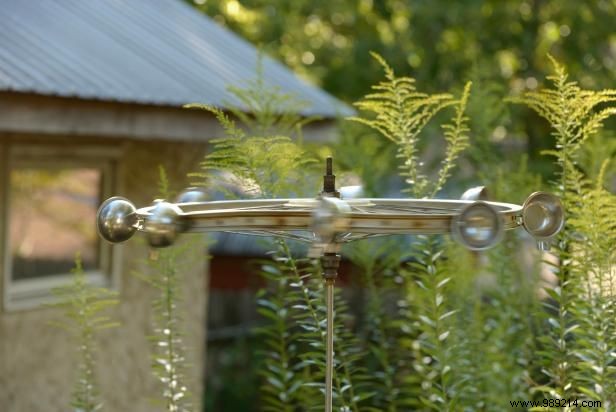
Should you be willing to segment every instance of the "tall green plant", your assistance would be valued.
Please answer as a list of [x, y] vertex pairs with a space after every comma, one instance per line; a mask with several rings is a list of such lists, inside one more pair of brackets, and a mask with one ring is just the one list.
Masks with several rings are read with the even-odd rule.
[[[268, 410], [320, 410], [323, 406], [321, 391], [325, 375], [325, 314], [323, 284], [320, 274], [320, 267], [315, 260], [294, 258], [286, 242], [282, 240], [277, 240], [277, 251], [271, 254], [273, 260], [262, 266], [263, 275], [268, 279], [274, 281], [272, 285], [276, 289], [267, 294], [262, 290], [261, 295], [268, 298], [259, 300], [259, 312], [274, 322], [260, 330], [270, 339], [276, 339], [268, 345], [272, 349], [277, 348], [276, 358], [283, 362], [280, 369], [272, 367], [262, 373], [266, 381], [262, 390], [268, 394]], [[366, 377], [358, 361], [363, 355], [361, 346], [357, 340], [348, 330], [345, 323], [348, 322], [348, 309], [338, 290], [336, 294], [337, 301], [335, 321], [335, 347], [336, 357], [334, 383], [336, 393], [334, 404], [341, 410], [359, 411], [359, 405], [372, 395], [366, 388]], [[282, 290], [281, 285], [288, 286]]]
[[575, 244], [573, 251], [576, 266], [574, 269], [579, 277], [579, 299], [573, 309], [573, 313], [580, 326], [575, 330], [576, 342], [574, 353], [577, 360], [575, 376], [578, 391], [591, 399], [601, 401], [606, 412], [616, 407], [616, 248], [616, 196], [604, 188], [604, 174], [609, 161], [605, 161], [595, 185], [584, 185], [581, 204], [571, 210], [571, 226], [581, 241], [583, 248]]
[[181, 284], [180, 279], [182, 262], [186, 260], [193, 244], [189, 243], [154, 252], [148, 260], [149, 273], [136, 275], [155, 289], [158, 295], [152, 302], [152, 308], [154, 315], [154, 324], [149, 339], [152, 343], [152, 372], [159, 382], [161, 387], [160, 402], [168, 412], [184, 412], [192, 410], [186, 376], [188, 365], [182, 329], [183, 313], [181, 307]]
[[213, 146], [211, 151], [200, 164], [200, 171], [189, 175], [196, 179], [196, 184], [215, 188], [232, 195], [229, 191], [225, 189], [225, 185], [239, 186], [247, 195], [255, 197], [268, 197], [282, 194], [297, 195], [302, 191], [317, 190], [314, 176], [309, 172], [315, 164], [315, 157], [302, 146], [302, 127], [318, 118], [300, 115], [307, 107], [306, 103], [289, 94], [282, 92], [280, 88], [265, 83], [261, 61], [259, 59], [255, 78], [242, 87], [234, 86], [229, 87], [229, 92], [241, 105], [229, 103], [224, 110], [208, 105], [200, 104], [187, 104], [186, 108], [206, 110], [214, 115], [223, 129], [224, 137], [211, 140]]
[[[389, 237], [359, 242], [347, 248], [345, 254], [360, 270], [360, 285], [366, 289], [366, 302], [364, 314], [364, 324], [361, 330], [369, 355], [365, 357], [363, 363], [367, 368], [369, 373], [376, 378], [371, 382], [374, 395], [371, 399], [371, 406], [390, 412], [407, 409], [417, 404], [409, 401], [414, 396], [409, 390], [408, 381], [410, 356], [400, 347], [409, 326], [404, 320], [408, 316], [400, 316], [400, 313], [406, 314], [406, 300], [400, 300], [398, 291], [402, 282], [399, 272], [402, 262], [410, 258], [411, 252], [399, 238]], [[400, 308], [391, 305], [391, 300], [398, 301]]]
[[96, 335], [101, 330], [119, 325], [106, 313], [118, 303], [116, 292], [103, 288], [95, 287], [88, 284], [87, 278], [83, 270], [81, 257], [78, 253], [75, 258], [75, 266], [72, 270], [73, 275], [71, 281], [68, 285], [56, 288], [52, 291], [58, 302], [51, 305], [63, 310], [64, 319], [53, 322], [54, 325], [67, 331], [76, 344], [79, 360], [77, 364], [77, 377], [74, 384], [71, 402], [71, 406], [80, 412], [94, 412], [102, 409], [103, 404], [100, 399], [95, 370], [97, 348]]
[[[380, 56], [373, 54], [374, 58], [384, 67], [385, 80], [371, 88], [375, 91], [356, 104], [361, 110], [372, 113], [375, 117], [369, 118], [356, 117], [351, 119], [371, 127], [396, 144], [397, 156], [401, 160], [400, 173], [407, 185], [403, 190], [418, 198], [433, 197], [444, 187], [461, 153], [469, 146], [468, 121], [465, 111], [469, 97], [471, 84], [467, 83], [460, 98], [456, 99], [450, 94], [428, 94], [417, 91], [414, 79], [407, 77], [398, 77]], [[401, 298], [403, 309], [399, 311], [400, 334], [395, 334], [395, 348], [404, 348], [415, 356], [402, 360], [414, 364], [413, 369], [406, 369], [401, 373], [390, 366], [390, 360], [397, 356], [382, 350], [377, 351], [387, 386], [393, 386], [392, 382], [400, 379], [415, 389], [406, 392], [391, 390], [385, 407], [392, 411], [411, 405], [416, 408], [423, 407], [439, 410], [455, 406], [452, 391], [450, 355], [452, 350], [449, 344], [451, 315], [456, 313], [446, 308], [445, 301], [450, 276], [440, 269], [443, 251], [433, 238], [422, 237], [413, 247], [412, 256], [414, 263], [399, 273], [404, 277], [405, 293]], [[420, 134], [435, 115], [447, 107], [454, 107], [454, 114], [450, 122], [442, 126], [446, 144], [445, 153], [434, 183], [428, 175], [421, 159], [420, 146]], [[370, 287], [370, 301], [376, 301], [378, 294], [374, 287]], [[381, 336], [380, 340], [385, 348], [390, 347], [387, 337]], [[367, 274], [373, 270], [369, 265], [363, 273]], [[383, 317], [377, 311], [373, 317], [377, 319]], [[373, 282], [368, 274], [368, 281]]]
[[[303, 106], [278, 90], [266, 87], [261, 78], [263, 73], [258, 71], [256, 80], [250, 82], [246, 88], [230, 88], [231, 93], [246, 107], [229, 106], [227, 110], [236, 118], [215, 107], [192, 105], [209, 111], [217, 117], [225, 133], [225, 137], [214, 140], [212, 150], [201, 164], [201, 172], [193, 175], [202, 182], [220, 188], [220, 181], [242, 187], [247, 196], [268, 197], [315, 195], [319, 189], [322, 171], [317, 165], [316, 156], [306, 149], [301, 143], [301, 127], [311, 120], [298, 114]], [[325, 319], [324, 296], [320, 266], [314, 261], [295, 258], [286, 240], [276, 240], [270, 253], [271, 261], [262, 264], [262, 276], [269, 281], [268, 287], [259, 292], [259, 311], [268, 322], [257, 330], [263, 338], [264, 367], [262, 371], [262, 401], [266, 410], [317, 410], [323, 406], [319, 393], [325, 374]], [[334, 375], [335, 391], [334, 403], [343, 410], [359, 411], [359, 407], [371, 394], [362, 390], [363, 370], [355, 365], [362, 356], [345, 323], [345, 313], [348, 309], [339, 295], [335, 325], [337, 362]], [[214, 182], [212, 178], [213, 172], [222, 178]], [[252, 115], [246, 115], [242, 109], [246, 110]]]
[[588, 139], [599, 131], [606, 119], [616, 113], [616, 90], [591, 91], [581, 89], [576, 82], [570, 81], [564, 67], [550, 57], [554, 67], [554, 74], [548, 77], [554, 87], [527, 93], [511, 100], [527, 105], [550, 123], [556, 143], [556, 149], [545, 152], [555, 158], [558, 166], [555, 188], [561, 196], [569, 218], [564, 233], [560, 236], [556, 251], [559, 261], [555, 269], [559, 282], [547, 290], [552, 300], [547, 303], [550, 314], [547, 318], [548, 334], [540, 339], [543, 346], [541, 353], [542, 370], [549, 380], [547, 384], [537, 388], [556, 398], [568, 398], [579, 396], [602, 400], [604, 409], [613, 403], [613, 348], [614, 324], [602, 319], [613, 319], [614, 299], [603, 291], [604, 280], [612, 281], [614, 275], [611, 268], [613, 261], [613, 217], [599, 212], [605, 209], [610, 210], [613, 196], [601, 188], [602, 181], [594, 188], [590, 187], [578, 162], [583, 146]]
[[[182, 306], [182, 271], [195, 261], [196, 253], [203, 253], [199, 245], [203, 246], [204, 242], [193, 238], [183, 242], [170, 248], [151, 250], [148, 258], [145, 262], [146, 272], [132, 272], [135, 276], [151, 286], [158, 293], [152, 302], [153, 322], [153, 330], [148, 337], [152, 344], [151, 355], [151, 368], [153, 374], [159, 382], [161, 390], [160, 397], [156, 399], [168, 412], [185, 412], [193, 410], [188, 387], [187, 376], [188, 369], [191, 364], [187, 360], [187, 349], [184, 342], [183, 320], [185, 311]], [[159, 165], [158, 198], [163, 199], [170, 199], [173, 195], [171, 191], [169, 178], [164, 168]]]
[[[350, 119], [371, 127], [396, 144], [398, 149], [397, 157], [401, 159], [400, 174], [408, 185], [403, 191], [407, 192], [418, 198], [434, 195], [443, 187], [460, 153], [469, 145], [468, 128], [468, 119], [464, 113], [470, 92], [471, 83], [467, 83], [460, 99], [455, 99], [451, 94], [429, 94], [417, 91], [414, 78], [396, 76], [392, 68], [378, 54], [372, 53], [373, 57], [381, 64], [385, 72], [385, 80], [371, 87], [374, 91], [355, 104], [360, 110], [373, 113], [374, 118], [354, 117]], [[442, 126], [444, 131], [446, 143], [446, 153], [436, 183], [432, 183], [423, 170], [423, 163], [420, 159], [419, 146], [419, 135], [433, 117], [448, 106], [456, 106], [455, 114], [451, 122]]]

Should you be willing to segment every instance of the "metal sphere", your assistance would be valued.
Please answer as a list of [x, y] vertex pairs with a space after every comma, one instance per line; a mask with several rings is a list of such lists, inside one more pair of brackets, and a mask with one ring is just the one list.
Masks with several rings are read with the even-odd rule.
[[349, 225], [348, 214], [352, 211], [346, 202], [335, 197], [324, 197], [320, 199], [319, 204], [314, 210], [312, 214], [312, 230], [319, 239], [321, 243], [329, 243], [333, 241], [336, 234], [341, 232], [347, 229]]
[[176, 203], [192, 203], [203, 202], [207, 200], [207, 196], [205, 190], [201, 188], [193, 187], [189, 187], [179, 194], [177, 198]]
[[528, 197], [523, 206], [522, 216], [523, 224], [528, 233], [540, 241], [547, 240], [559, 233], [564, 224], [564, 211], [560, 200], [557, 196], [544, 192], [535, 192]]
[[452, 233], [457, 240], [469, 249], [478, 251], [487, 249], [493, 246], [500, 241], [504, 231], [503, 222], [497, 211], [490, 205], [482, 201], [477, 201], [465, 207], [457, 217], [452, 220]]
[[180, 230], [180, 215], [182, 211], [177, 205], [163, 201], [159, 201], [151, 211], [149, 216], [145, 218], [145, 230], [150, 246], [155, 247], [166, 247], [173, 244], [177, 235]]
[[99, 208], [97, 214], [97, 228], [100, 235], [109, 242], [114, 243], [119, 243], [128, 240], [134, 234], [137, 229], [137, 225], [138, 219], [135, 206], [125, 198], [121, 197], [112, 197], [104, 202]]

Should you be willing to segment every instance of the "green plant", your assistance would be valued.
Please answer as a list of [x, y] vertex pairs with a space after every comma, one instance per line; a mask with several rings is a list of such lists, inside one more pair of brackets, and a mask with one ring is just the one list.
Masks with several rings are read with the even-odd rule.
[[[224, 132], [224, 137], [212, 140], [212, 150], [200, 164], [200, 171], [189, 175], [196, 180], [196, 184], [220, 190], [231, 196], [228, 185], [239, 187], [249, 196], [258, 197], [278, 196], [283, 193], [289, 195], [298, 195], [300, 191], [317, 190], [311, 174], [305, 172], [315, 165], [315, 157], [302, 146], [302, 127], [318, 118], [304, 117], [300, 114], [307, 105], [293, 96], [282, 92], [279, 87], [273, 87], [264, 83], [262, 63], [259, 59], [255, 79], [249, 81], [245, 87], [229, 87], [229, 91], [244, 107], [228, 104], [226, 108], [230, 115], [223, 110], [212, 106], [200, 104], [188, 104], [186, 108], [205, 110], [215, 115]], [[211, 179], [215, 172], [219, 173], [216, 179]]]
[[[276, 196], [281, 193], [298, 194], [298, 190], [304, 190], [309, 182], [304, 171], [314, 164], [314, 158], [304, 149], [287, 136], [275, 135], [250, 135], [240, 127], [223, 111], [217, 108], [205, 106], [201, 106], [202, 109], [212, 112], [223, 127], [226, 137], [212, 140], [213, 148], [200, 165], [202, 171], [191, 174], [191, 178], [196, 178], [198, 184], [220, 190], [231, 195], [225, 185], [239, 188], [249, 196], [258, 197]], [[212, 179], [212, 172], [227, 172], [219, 175], [217, 179]]]
[[[447, 308], [446, 299], [450, 275], [441, 270], [443, 253], [442, 248], [434, 238], [421, 237], [412, 247], [410, 258], [412, 263], [399, 271], [403, 280], [404, 294], [399, 299], [402, 307], [394, 327], [385, 328], [381, 309], [375, 304], [370, 305], [370, 318], [376, 319], [381, 326], [378, 341], [382, 347], [375, 350], [386, 386], [390, 392], [382, 406], [392, 411], [408, 407], [440, 410], [455, 407], [451, 359], [452, 353], [450, 319], [455, 312]], [[465, 111], [469, 98], [471, 84], [467, 83], [459, 100], [449, 94], [429, 94], [418, 92], [415, 87], [415, 80], [408, 77], [398, 77], [380, 56], [373, 54], [374, 58], [384, 67], [386, 80], [371, 88], [376, 91], [355, 104], [361, 109], [374, 114], [374, 118], [355, 117], [351, 119], [378, 131], [397, 145], [397, 157], [401, 159], [400, 173], [408, 187], [402, 190], [410, 193], [416, 198], [433, 197], [444, 187], [461, 153], [469, 146], [468, 121]], [[429, 122], [437, 113], [450, 106], [454, 106], [454, 116], [450, 122], [442, 126], [446, 143], [445, 154], [434, 183], [425, 171], [421, 157], [419, 136]], [[379, 298], [372, 278], [373, 264], [367, 261], [368, 265], [364, 267], [364, 274], [369, 286], [369, 301], [378, 302]], [[397, 359], [398, 363], [414, 364], [412, 368], [392, 368], [390, 359]], [[402, 356], [387, 350], [391, 347], [406, 349], [408, 356]], [[402, 381], [409, 389], [405, 391], [398, 391], [393, 388], [396, 381]]]
[[412, 253], [398, 237], [389, 237], [359, 242], [345, 249], [345, 254], [360, 270], [360, 285], [366, 289], [365, 321], [361, 330], [369, 356], [365, 356], [363, 364], [367, 367], [368, 373], [375, 377], [370, 382], [373, 396], [370, 400], [373, 407], [391, 412], [402, 410], [411, 406], [416, 406], [415, 402], [409, 401], [412, 397], [407, 380], [409, 372], [409, 355], [401, 347], [407, 335], [408, 326], [404, 321], [407, 309], [405, 300], [399, 300], [399, 311], [387, 304], [393, 299], [399, 298], [398, 293], [402, 279], [398, 274], [402, 262], [408, 260]]
[[[599, 132], [602, 122], [615, 112], [616, 91], [586, 92], [568, 80], [563, 68], [555, 62], [554, 89], [534, 91], [510, 100], [526, 104], [549, 120], [555, 131], [556, 149], [549, 151], [558, 165], [556, 188], [566, 208], [568, 221], [555, 246], [558, 263], [553, 267], [559, 282], [542, 288], [538, 255], [528, 251], [527, 243], [519, 233], [507, 233], [502, 243], [488, 252], [472, 253], [442, 237], [427, 236], [371, 240], [351, 246], [345, 252], [358, 267], [366, 304], [362, 309], [363, 324], [350, 326], [356, 321], [343, 298], [337, 297], [336, 329], [335, 406], [344, 411], [464, 410], [501, 411], [508, 400], [580, 398], [602, 401], [601, 410], [613, 410], [616, 377], [615, 262], [615, 196], [604, 187], [609, 161], [597, 169], [595, 158], [582, 167], [577, 160], [589, 157], [584, 145]], [[269, 259], [259, 265], [268, 284], [258, 295], [259, 310], [267, 322], [259, 329], [263, 359], [261, 398], [264, 411], [321, 410], [324, 367], [324, 324], [323, 289], [319, 266], [315, 260], [297, 258], [291, 243], [276, 239]], [[464, 87], [458, 99], [449, 94], [418, 93], [411, 77], [397, 77], [381, 57], [374, 56], [385, 69], [385, 80], [356, 105], [372, 117], [353, 117], [355, 123], [366, 125], [394, 143], [406, 191], [416, 197], [435, 197], [448, 183], [464, 151], [472, 146], [467, 109], [470, 99], [470, 83]], [[213, 170], [229, 172], [254, 188], [253, 196], [284, 196], [302, 186], [298, 160], [309, 151], [289, 137], [284, 137], [285, 149], [275, 154], [264, 151], [265, 142], [281, 143], [273, 125], [244, 130], [220, 110], [207, 108], [219, 118], [228, 137], [216, 141], [213, 152], [203, 161], [203, 179]], [[492, 183], [491, 192], [495, 199], [519, 203], [531, 192], [541, 188], [541, 179], [529, 171], [527, 156], [515, 157], [517, 164], [495, 162], [482, 171], [484, 179]], [[423, 137], [437, 130], [428, 128], [428, 122], [449, 109], [454, 115], [441, 129], [445, 156], [435, 172], [423, 165]], [[493, 149], [484, 137], [480, 146], [472, 148], [475, 161]], [[371, 134], [360, 144], [386, 154], [387, 150], [370, 142]], [[363, 161], [357, 169], [369, 174], [369, 164]], [[310, 179], [315, 180], [311, 161], [307, 163]], [[343, 163], [353, 166], [351, 155]], [[549, 298], [540, 299], [543, 290]]]
[[56, 288], [52, 291], [58, 302], [51, 305], [63, 310], [64, 318], [52, 324], [67, 331], [76, 344], [79, 360], [77, 364], [77, 378], [74, 384], [71, 402], [72, 407], [84, 412], [94, 412], [102, 409], [103, 404], [99, 398], [99, 392], [95, 374], [95, 359], [97, 350], [96, 335], [101, 330], [118, 326], [106, 313], [118, 303], [116, 292], [103, 288], [94, 287], [89, 285], [82, 267], [81, 257], [78, 253], [75, 258], [75, 265], [71, 282], [68, 285]]
[[571, 210], [571, 225], [582, 243], [572, 247], [574, 257], [573, 268], [579, 278], [579, 295], [572, 312], [580, 326], [575, 330], [576, 343], [574, 351], [577, 362], [575, 375], [576, 389], [590, 399], [601, 400], [605, 410], [609, 410], [616, 405], [616, 331], [616, 274], [613, 269], [616, 262], [616, 251], [614, 247], [616, 236], [616, 197], [604, 188], [604, 174], [609, 161], [605, 161], [595, 185], [584, 185], [583, 198], [579, 205]]
[[[460, 99], [456, 101], [451, 94], [428, 94], [416, 91], [414, 78], [407, 77], [397, 77], [394, 72], [378, 54], [372, 53], [373, 57], [384, 67], [386, 80], [371, 87], [374, 91], [355, 104], [361, 110], [373, 113], [375, 117], [371, 119], [360, 117], [352, 117], [351, 120], [364, 124], [376, 130], [398, 146], [397, 158], [401, 158], [400, 173], [409, 187], [403, 190], [418, 198], [433, 196], [442, 188], [450, 174], [460, 153], [469, 145], [467, 118], [464, 113], [470, 92], [471, 83], [467, 83]], [[436, 183], [432, 184], [430, 180], [422, 171], [423, 162], [419, 158], [418, 137], [429, 121], [439, 112], [448, 106], [456, 106], [454, 117], [450, 124], [442, 125], [447, 145], [444, 158]]]
[[[288, 241], [276, 240], [269, 260], [261, 264], [261, 273], [270, 285], [259, 292], [259, 311], [268, 322], [257, 330], [265, 340], [261, 352], [264, 358], [264, 366], [260, 372], [263, 380], [261, 401], [265, 410], [317, 410], [323, 406], [319, 395], [325, 372], [325, 318], [324, 297], [320, 269], [316, 261], [296, 258], [291, 252]], [[229, 111], [241, 122], [242, 128], [222, 110], [206, 106], [195, 106], [212, 112], [223, 127], [226, 137], [213, 141], [213, 148], [201, 164], [202, 172], [192, 176], [220, 188], [218, 183], [212, 182], [211, 173], [217, 172], [230, 177], [225, 181], [248, 189], [249, 195], [268, 197], [291, 196], [318, 192], [319, 175], [323, 171], [316, 169], [316, 157], [301, 144], [301, 127], [309, 120], [286, 112], [299, 106], [276, 90], [270, 91], [263, 87], [262, 80], [256, 79], [246, 89], [232, 88], [231, 92], [248, 107], [254, 117], [249, 117], [237, 108], [230, 106]], [[337, 362], [334, 379], [336, 390], [334, 403], [344, 410], [359, 411], [359, 405], [372, 395], [361, 387], [364, 380], [363, 370], [356, 365], [363, 354], [345, 325], [347, 309], [339, 296], [335, 324]]]
[[603, 172], [594, 187], [588, 181], [578, 162], [583, 146], [591, 136], [596, 135], [608, 117], [616, 114], [616, 90], [590, 91], [581, 89], [576, 82], [569, 81], [565, 68], [551, 57], [555, 73], [548, 78], [555, 88], [526, 93], [511, 100], [527, 105], [550, 123], [556, 143], [556, 149], [545, 152], [555, 158], [558, 166], [556, 188], [562, 199], [569, 217], [564, 233], [560, 236], [556, 251], [559, 261], [555, 269], [559, 282], [547, 290], [551, 298], [546, 304], [550, 312], [546, 319], [548, 327], [547, 335], [539, 338], [542, 345], [541, 357], [542, 371], [549, 381], [537, 389], [555, 398], [585, 397], [602, 401], [604, 410], [609, 410], [614, 403], [614, 338], [616, 331], [613, 321], [615, 302], [613, 292], [608, 286], [614, 282], [613, 266], [614, 262], [614, 215], [610, 213], [614, 206], [614, 196], [603, 188]]
[[161, 401], [167, 412], [183, 412], [191, 410], [190, 395], [186, 380], [186, 372], [188, 365], [186, 358], [186, 350], [183, 339], [182, 325], [181, 294], [179, 277], [181, 274], [179, 262], [185, 262], [194, 244], [189, 243], [154, 252], [148, 260], [149, 274], [135, 274], [146, 282], [157, 291], [158, 295], [152, 302], [152, 307], [154, 315], [154, 325], [149, 339], [152, 343], [152, 372], [161, 384]]
[[[159, 400], [167, 412], [182, 412], [191, 411], [193, 407], [191, 402], [186, 373], [191, 364], [187, 359], [187, 350], [184, 343], [183, 321], [184, 310], [182, 306], [181, 276], [185, 268], [189, 267], [194, 261], [197, 253], [202, 253], [202, 249], [197, 245], [204, 245], [204, 240], [192, 238], [184, 241], [173, 247], [155, 250], [151, 250], [148, 258], [145, 262], [146, 272], [132, 272], [135, 276], [151, 286], [156, 291], [157, 295], [152, 302], [153, 322], [153, 330], [148, 337], [152, 344], [151, 355], [152, 359], [151, 363], [152, 373], [161, 384], [161, 395]], [[172, 195], [169, 178], [164, 168], [159, 165], [158, 195], [159, 199], [170, 199]]]

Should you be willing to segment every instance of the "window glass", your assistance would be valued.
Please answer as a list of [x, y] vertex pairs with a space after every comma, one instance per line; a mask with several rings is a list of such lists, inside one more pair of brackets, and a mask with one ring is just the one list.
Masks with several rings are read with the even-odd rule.
[[9, 215], [8, 224], [9, 234], [10, 272], [13, 280], [29, 279], [69, 273], [73, 267], [76, 252], [80, 252], [85, 270], [94, 270], [100, 267], [99, 242], [95, 227], [95, 218], [97, 207], [101, 200], [102, 171], [94, 168], [61, 168], [17, 167], [10, 170], [9, 183]]

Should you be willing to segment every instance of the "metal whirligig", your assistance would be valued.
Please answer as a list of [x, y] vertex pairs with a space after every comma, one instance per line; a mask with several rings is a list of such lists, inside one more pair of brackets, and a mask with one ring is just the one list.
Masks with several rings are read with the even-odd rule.
[[175, 203], [157, 201], [151, 206], [138, 209], [125, 198], [113, 197], [103, 203], [98, 211], [97, 224], [100, 235], [109, 242], [116, 243], [126, 241], [137, 231], [144, 232], [151, 247], [163, 247], [172, 245], [179, 234], [185, 232], [209, 232], [216, 231], [286, 238], [309, 243], [321, 256], [326, 293], [327, 322], [326, 339], [326, 389], [325, 412], [331, 412], [332, 408], [334, 284], [340, 263], [340, 248], [342, 244], [372, 237], [399, 234], [449, 234], [469, 249], [480, 251], [492, 247], [501, 240], [504, 231], [522, 226], [536, 239], [540, 250], [547, 250], [551, 239], [562, 229], [564, 221], [563, 208], [558, 198], [548, 193], [538, 192], [531, 194], [523, 205], [486, 201], [487, 195], [484, 187], [471, 188], [465, 192], [461, 200], [342, 198], [340, 192], [358, 195], [360, 188], [336, 190], [331, 158], [327, 158], [323, 189], [316, 198], [290, 199], [260, 199], [207, 202], [203, 191], [191, 187], [180, 195]]

